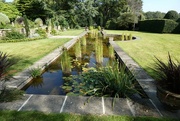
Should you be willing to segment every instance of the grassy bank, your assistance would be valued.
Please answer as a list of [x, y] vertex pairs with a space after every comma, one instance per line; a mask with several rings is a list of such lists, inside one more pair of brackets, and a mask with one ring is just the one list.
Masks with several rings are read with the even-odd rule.
[[139, 117], [121, 116], [106, 116], [88, 115], [84, 115], [66, 114], [46, 114], [39, 112], [26, 111], [26, 112], [8, 111], [0, 111], [0, 120], [3, 121], [19, 121], [17, 120], [26, 121], [176, 121], [172, 119], [162, 118], [144, 117]]
[[26, 42], [8, 43], [0, 43], [0, 51], [1, 51], [10, 55], [15, 61], [15, 65], [13, 65], [10, 69], [10, 73], [12, 73], [13, 74], [21, 71], [27, 67], [33, 64], [33, 63], [49, 53], [58, 47], [62, 45], [66, 42], [70, 40], [71, 39], [40, 39], [42, 40], [30, 41]]
[[155, 58], [154, 56], [155, 56], [161, 60], [167, 61], [168, 52], [175, 58], [180, 61], [180, 35], [178, 34], [164, 34], [148, 33], [129, 31], [123, 31], [107, 30], [106, 32], [109, 34], [120, 34], [125, 33], [130, 34], [130, 33], [134, 36], [140, 37], [140, 40], [134, 41], [125, 41], [127, 42], [120, 41], [116, 43], [128, 54], [142, 67], [152, 76], [154, 75], [153, 71], [149, 68], [153, 66]]

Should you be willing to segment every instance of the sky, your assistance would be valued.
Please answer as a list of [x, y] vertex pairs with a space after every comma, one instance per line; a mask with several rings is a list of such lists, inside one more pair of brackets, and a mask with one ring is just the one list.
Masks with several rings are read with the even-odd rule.
[[142, 0], [143, 2], [143, 10], [144, 12], [151, 11], [158, 11], [167, 13], [169, 10], [174, 10], [178, 12], [179, 14], [180, 12], [180, 0]]
[[[158, 11], [167, 13], [169, 10], [174, 10], [178, 12], [179, 14], [180, 12], [180, 0], [142, 0], [143, 2], [143, 10], [144, 12], [151, 11]], [[12, 0], [6, 0], [6, 2], [12, 2]]]

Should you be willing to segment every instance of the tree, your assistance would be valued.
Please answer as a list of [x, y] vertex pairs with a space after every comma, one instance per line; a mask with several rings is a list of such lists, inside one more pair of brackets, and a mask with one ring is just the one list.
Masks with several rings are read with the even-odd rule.
[[149, 12], [144, 13], [146, 19], [163, 19], [165, 15], [165, 13], [157, 11], [155, 12], [147, 11]]
[[52, 14], [50, 9], [48, 8], [47, 7], [46, 3], [42, 0], [20, 0], [18, 1], [17, 1], [16, 5], [18, 9], [22, 14], [27, 16], [29, 18], [27, 19], [35, 20], [37, 18], [42, 18], [44, 22], [47, 19], [45, 18], [52, 17]]
[[178, 13], [176, 11], [172, 10], [170, 11], [168, 11], [165, 16], [164, 18], [167, 19], [177, 20], [179, 17]]
[[135, 16], [134, 15], [132, 12], [125, 12], [127, 13], [122, 13], [120, 17], [117, 18], [117, 24], [119, 29], [132, 29], [134, 25], [134, 23], [137, 23], [138, 22], [138, 18]]
[[105, 27], [106, 24], [109, 20], [116, 19], [119, 17], [121, 12], [123, 12], [125, 5], [127, 5], [127, 4], [126, 0], [96, 0], [95, 2], [98, 7], [99, 14], [103, 14], [100, 16], [103, 18], [103, 22], [101, 23], [103, 23], [103, 27]]
[[137, 22], [137, 17], [138, 19], [142, 12], [142, 0], [127, 0], [128, 5], [129, 9], [129, 11], [134, 15], [132, 16], [135, 16], [130, 18], [134, 18], [133, 27], [133, 31], [135, 29], [135, 25]]
[[16, 7], [16, 6], [10, 3], [8, 3], [0, 2], [0, 11], [5, 14], [9, 17], [10, 21], [14, 21], [17, 16], [21, 15], [17, 8]]

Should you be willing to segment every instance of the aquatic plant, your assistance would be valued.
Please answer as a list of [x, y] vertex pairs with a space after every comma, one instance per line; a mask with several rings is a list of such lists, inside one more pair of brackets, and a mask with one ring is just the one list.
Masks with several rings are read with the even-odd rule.
[[78, 41], [75, 45], [75, 55], [77, 59], [80, 59], [82, 57], [81, 50], [81, 41], [79, 39]]
[[97, 39], [96, 38], [95, 49], [95, 55], [96, 61], [98, 64], [102, 64], [103, 60], [103, 44], [101, 40]]
[[81, 39], [83, 47], [84, 46], [88, 45], [87, 44], [87, 41], [85, 36], [84, 35]]
[[92, 68], [85, 68], [82, 74], [78, 76], [76, 75], [77, 76], [74, 75], [63, 79], [67, 80], [69, 81], [66, 81], [64, 89], [68, 88], [66, 87], [72, 87], [72, 85], [74, 89], [73, 92], [69, 93], [70, 95], [75, 94], [87, 96], [105, 96], [118, 98], [123, 97], [128, 97], [132, 95], [133, 94], [138, 92], [135, 88], [135, 84], [134, 77], [131, 73], [127, 72], [125, 66], [121, 66], [119, 69], [119, 65], [116, 61], [112, 66], [108, 65], [105, 67], [99, 67], [98, 69]]
[[71, 64], [72, 66], [71, 62], [71, 58], [68, 53], [66, 49], [61, 56], [60, 62], [62, 71], [63, 73], [67, 74], [71, 73], [71, 66], [72, 68]]
[[29, 74], [34, 78], [40, 77], [42, 72], [41, 68], [39, 67], [37, 68], [33, 68], [29, 69]]
[[109, 49], [108, 53], [109, 51], [109, 58], [113, 59], [115, 57], [114, 54], [114, 49], [111, 45], [107, 48]]

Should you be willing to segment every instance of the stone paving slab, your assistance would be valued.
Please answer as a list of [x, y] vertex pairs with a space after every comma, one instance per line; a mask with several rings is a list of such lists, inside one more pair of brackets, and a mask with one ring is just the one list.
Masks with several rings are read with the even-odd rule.
[[128, 100], [128, 104], [131, 109], [131, 112], [132, 110], [134, 116], [150, 116], [157, 117], [161, 117], [161, 115], [156, 108], [149, 99], [137, 99], [135, 100]]
[[113, 98], [105, 98], [104, 100], [105, 110], [105, 114], [110, 115], [127, 115], [131, 116], [133, 115], [128, 105], [127, 104], [127, 99], [123, 98], [119, 98], [114, 100]]
[[64, 100], [64, 96], [48, 95], [33, 95], [29, 100], [26, 105], [23, 106], [21, 110], [22, 111], [39, 111], [49, 113], [53, 112], [55, 113], [59, 113]]
[[6, 102], [0, 103], [0, 110], [18, 110], [23, 104], [30, 96], [31, 95], [25, 95], [22, 97], [23, 98], [12, 102]]
[[62, 112], [70, 113], [85, 114], [94, 114], [98, 115], [99, 113], [99, 115], [103, 114], [102, 99], [103, 98], [99, 98], [91, 97], [93, 98], [87, 97], [78, 96], [80, 97], [71, 96], [73, 97], [68, 97], [66, 102], [64, 106], [64, 108]]

